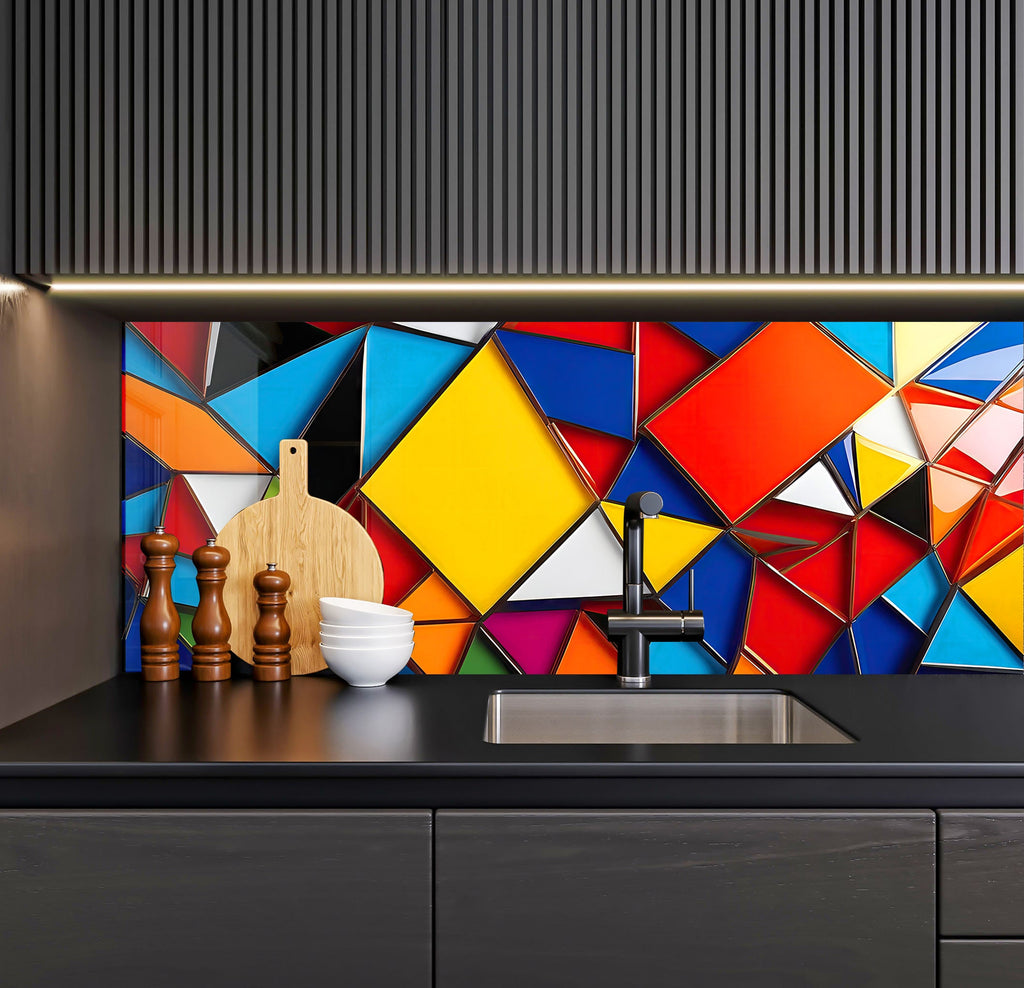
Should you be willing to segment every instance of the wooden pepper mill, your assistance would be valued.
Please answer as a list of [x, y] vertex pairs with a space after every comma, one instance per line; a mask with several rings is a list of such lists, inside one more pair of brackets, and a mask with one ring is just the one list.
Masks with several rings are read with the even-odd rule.
[[291, 581], [287, 573], [277, 570], [276, 563], [268, 563], [267, 569], [257, 574], [252, 581], [257, 594], [257, 606], [259, 614], [253, 633], [254, 644], [253, 651], [253, 678], [258, 681], [269, 682], [289, 679], [291, 674], [290, 627], [284, 615], [288, 591]]
[[231, 673], [229, 638], [231, 633], [231, 624], [222, 596], [230, 554], [226, 548], [218, 547], [215, 539], [209, 539], [194, 551], [192, 558], [196, 568], [200, 599], [192, 624], [194, 640], [192, 672], [194, 679], [201, 681], [217, 681], [230, 679]]
[[172, 534], [167, 534], [161, 525], [155, 531], [144, 536], [141, 541], [141, 549], [146, 558], [144, 568], [149, 580], [149, 596], [140, 620], [141, 648], [141, 668], [144, 679], [148, 681], [166, 681], [179, 679], [179, 651], [177, 639], [180, 631], [180, 617], [171, 597], [171, 579], [175, 566], [174, 557], [179, 547], [179, 540]]

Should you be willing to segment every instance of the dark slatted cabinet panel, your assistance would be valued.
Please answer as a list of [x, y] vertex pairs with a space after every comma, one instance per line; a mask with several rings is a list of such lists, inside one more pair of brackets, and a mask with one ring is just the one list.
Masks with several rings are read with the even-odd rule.
[[429, 812], [296, 811], [170, 812], [32, 812], [0, 813], [0, 982], [21, 988], [141, 988], [229, 985], [253, 988], [331, 984], [427, 987], [431, 982], [431, 816]]
[[945, 936], [1024, 937], [1024, 814], [1019, 811], [966, 811], [939, 813], [941, 934]]
[[1018, 988], [1024, 981], [1024, 940], [948, 940], [942, 942], [940, 948], [940, 983], [943, 988]]
[[436, 988], [507, 988], [659, 986], [780, 986], [865, 985], [913, 988], [935, 984], [934, 815], [926, 812], [565, 812], [438, 811], [436, 822]]

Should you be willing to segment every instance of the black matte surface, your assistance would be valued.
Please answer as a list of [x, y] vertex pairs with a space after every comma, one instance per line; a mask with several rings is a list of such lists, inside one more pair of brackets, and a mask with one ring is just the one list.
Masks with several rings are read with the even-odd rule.
[[1024, 940], [945, 940], [940, 943], [940, 982], [943, 988], [1019, 988], [1024, 978]]
[[328, 676], [297, 678], [282, 684], [257, 684], [242, 678], [219, 684], [196, 684], [187, 678], [168, 684], [145, 684], [133, 676], [120, 676], [0, 731], [0, 805], [268, 805], [359, 806], [587, 806], [1024, 807], [1024, 676], [901, 677], [654, 677], [658, 688], [789, 690], [859, 739], [848, 745], [595, 746], [493, 745], [482, 740], [487, 696], [495, 689], [609, 688], [611, 677], [402, 676], [378, 690], [355, 690]]
[[934, 814], [916, 813], [501, 812], [439, 811], [436, 817], [436, 988], [559, 988], [571, 984], [596, 988], [689, 986], [693, 988], [858, 985], [924, 988], [935, 984]]
[[390, 812], [40, 812], [0, 814], [2, 984], [27, 988], [120, 988], [237, 985], [251, 988], [328, 984], [431, 986], [431, 813], [424, 811]]
[[1024, 813], [994, 811], [942, 812], [939, 819], [940, 889], [941, 932], [945, 936], [1024, 937]]

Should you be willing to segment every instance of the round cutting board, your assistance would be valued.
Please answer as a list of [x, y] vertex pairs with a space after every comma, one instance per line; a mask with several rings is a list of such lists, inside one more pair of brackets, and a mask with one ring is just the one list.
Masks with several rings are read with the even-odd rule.
[[292, 577], [285, 616], [291, 627], [291, 661], [293, 674], [305, 674], [326, 668], [319, 649], [319, 597], [334, 596], [381, 602], [383, 594], [383, 572], [380, 557], [367, 531], [345, 510], [308, 494], [308, 452], [305, 440], [283, 440], [280, 445], [280, 488], [278, 496], [251, 505], [234, 516], [219, 533], [217, 542], [231, 553], [223, 595], [232, 626], [230, 649], [249, 664], [253, 663], [253, 629], [258, 616], [253, 577], [273, 562]]

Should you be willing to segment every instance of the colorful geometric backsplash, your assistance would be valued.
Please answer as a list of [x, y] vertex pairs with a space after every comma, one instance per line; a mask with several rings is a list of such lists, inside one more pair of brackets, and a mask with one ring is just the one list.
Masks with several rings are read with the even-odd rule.
[[590, 616], [621, 604], [623, 504], [629, 492], [651, 488], [664, 496], [664, 514], [646, 525], [646, 574], [653, 607], [686, 608], [689, 570], [706, 623], [705, 643], [653, 643], [650, 662], [654, 673], [904, 673], [967, 670], [1021, 673], [1024, 630], [1022, 323], [512, 323], [138, 323], [125, 329], [123, 511], [127, 669], [139, 668], [138, 628], [144, 582], [139, 541], [160, 519], [182, 542], [172, 589], [182, 615], [182, 661], [188, 667], [191, 619], [197, 596], [190, 553], [241, 508], [275, 494], [278, 440], [303, 436], [310, 444], [310, 493], [343, 505], [367, 527], [385, 562], [385, 600], [411, 609], [418, 623], [411, 672], [613, 673], [616, 655]]

